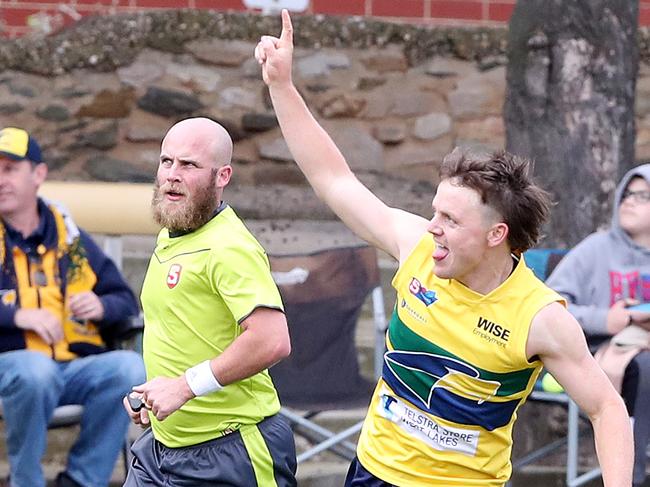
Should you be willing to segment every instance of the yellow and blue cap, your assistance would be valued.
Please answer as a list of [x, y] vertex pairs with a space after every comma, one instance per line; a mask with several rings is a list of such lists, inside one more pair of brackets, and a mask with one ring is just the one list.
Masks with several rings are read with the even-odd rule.
[[5, 157], [17, 161], [28, 160], [35, 164], [43, 163], [41, 148], [35, 139], [26, 131], [22, 129], [13, 127], [7, 127], [0, 130], [0, 157]]

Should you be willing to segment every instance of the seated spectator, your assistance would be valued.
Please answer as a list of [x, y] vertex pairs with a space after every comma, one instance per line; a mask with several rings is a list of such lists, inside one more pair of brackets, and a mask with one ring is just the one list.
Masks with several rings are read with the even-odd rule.
[[48, 168], [43, 161], [39, 145], [25, 130], [10, 127], [0, 130], [0, 391], [10, 468], [10, 485], [14, 487], [45, 487], [45, 481], [40, 462], [47, 445], [47, 425], [56, 406], [68, 404], [82, 404], [84, 408], [80, 434], [69, 454], [66, 469], [57, 476], [57, 486], [108, 486], [130, 419], [121, 406], [123, 396], [145, 379], [141, 357], [133, 351], [108, 351], [102, 336], [110, 332], [111, 328], [137, 314], [137, 301], [114, 264], [58, 204], [37, 197], [37, 191], [47, 176]]
[[589, 235], [566, 255], [547, 280], [548, 285], [567, 298], [570, 310], [580, 323], [599, 362], [625, 400], [630, 415], [635, 419], [633, 428], [635, 444], [634, 486], [640, 486], [645, 479], [646, 455], [650, 425], [650, 355], [647, 331], [650, 327], [650, 313], [633, 310], [632, 305], [650, 302], [650, 164], [643, 164], [632, 169], [622, 179], [615, 193], [615, 204], [611, 229]]

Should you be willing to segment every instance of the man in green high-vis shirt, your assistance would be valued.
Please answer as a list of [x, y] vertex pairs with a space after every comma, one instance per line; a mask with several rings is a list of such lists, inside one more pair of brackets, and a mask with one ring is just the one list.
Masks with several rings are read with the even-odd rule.
[[155, 220], [162, 226], [146, 275], [141, 296], [145, 322], [143, 345], [147, 382], [133, 388], [146, 407], [135, 412], [125, 399], [125, 406], [135, 423], [152, 425], [133, 446], [134, 461], [124, 485], [180, 485], [294, 486], [296, 465], [294, 439], [289, 427], [277, 414], [281, 405], [267, 369], [290, 353], [289, 335], [280, 295], [271, 275], [266, 252], [221, 197], [231, 177], [232, 140], [222, 126], [206, 118], [193, 118], [178, 122], [163, 139], [152, 206]]

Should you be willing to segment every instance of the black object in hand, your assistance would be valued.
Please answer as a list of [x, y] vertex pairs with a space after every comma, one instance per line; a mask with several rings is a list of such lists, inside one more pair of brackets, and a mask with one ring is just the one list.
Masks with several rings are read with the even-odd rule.
[[128, 401], [131, 408], [134, 412], [138, 412], [144, 407], [144, 403], [142, 401], [140, 397], [134, 396], [131, 394], [126, 395]]

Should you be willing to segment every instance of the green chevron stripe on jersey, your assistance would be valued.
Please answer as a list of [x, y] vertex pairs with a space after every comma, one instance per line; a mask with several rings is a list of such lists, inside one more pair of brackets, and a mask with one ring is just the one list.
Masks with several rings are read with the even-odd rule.
[[396, 311], [394, 311], [389, 327], [388, 336], [393, 349], [403, 351], [416, 351], [435, 354], [453, 359], [471, 366], [479, 372], [481, 380], [498, 382], [501, 385], [495, 393], [496, 396], [508, 396], [525, 391], [530, 381], [532, 375], [535, 371], [535, 367], [504, 373], [495, 373], [478, 367], [474, 364], [471, 364], [454, 354], [438, 346], [415, 333], [400, 319]]

